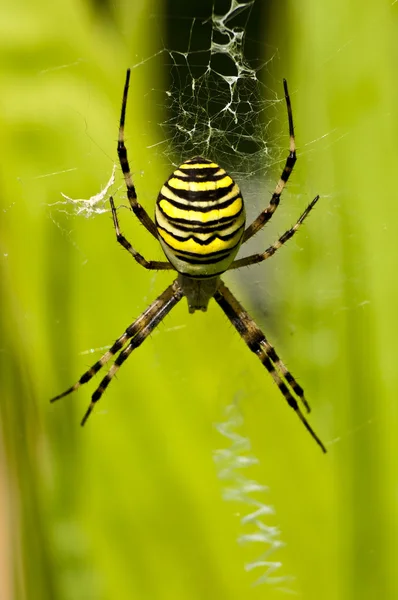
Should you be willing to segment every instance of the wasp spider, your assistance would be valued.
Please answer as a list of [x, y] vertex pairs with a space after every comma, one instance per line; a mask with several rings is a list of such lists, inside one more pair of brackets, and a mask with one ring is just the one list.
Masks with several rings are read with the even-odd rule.
[[183, 297], [187, 297], [190, 314], [198, 310], [206, 311], [210, 299], [214, 298], [250, 349], [256, 354], [273, 379], [282, 394], [321, 449], [326, 452], [325, 446], [309, 424], [300, 407], [300, 401], [306, 411], [310, 410], [302, 388], [281, 360], [269, 341], [220, 278], [225, 271], [258, 263], [269, 258], [295, 234], [320, 197], [318, 196], [311, 202], [295, 224], [262, 253], [235, 260], [239, 247], [258, 232], [271, 218], [279, 204], [281, 195], [296, 162], [295, 140], [291, 104], [285, 79], [284, 90], [289, 123], [290, 147], [285, 166], [269, 203], [252, 224], [245, 228], [245, 208], [239, 187], [223, 168], [212, 161], [202, 157], [196, 157], [186, 161], [176, 169], [162, 187], [157, 200], [154, 222], [138, 201], [130, 170], [124, 139], [125, 116], [130, 76], [128, 69], [123, 96], [117, 150], [131, 209], [148, 231], [160, 242], [168, 261], [148, 261], [138, 253], [121, 233], [116, 210], [111, 196], [110, 201], [117, 241], [125, 248], [140, 265], [149, 270], [177, 270], [177, 278], [126, 330], [103, 356], [71, 387], [50, 401], [55, 401], [73, 392], [86, 383], [110, 360], [118, 354], [112, 365], [92, 395], [91, 402], [81, 422], [83, 426], [95, 405], [123, 363]]

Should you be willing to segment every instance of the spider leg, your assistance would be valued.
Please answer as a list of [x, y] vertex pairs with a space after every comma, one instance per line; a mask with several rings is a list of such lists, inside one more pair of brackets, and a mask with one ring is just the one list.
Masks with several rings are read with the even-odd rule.
[[154, 270], [174, 270], [174, 268], [169, 262], [165, 261], [147, 261], [141, 254], [136, 251], [128, 241], [121, 233], [116, 210], [112, 196], [108, 199], [110, 201], [114, 225], [116, 234], [117, 242], [121, 244], [133, 257], [140, 265], [147, 269]]
[[226, 286], [221, 282], [214, 296], [214, 298], [243, 339], [247, 345], [258, 357], [264, 366], [268, 371], [289, 405], [295, 412], [313, 438], [325, 454], [327, 449], [312, 428], [299, 407], [297, 400], [292, 393], [293, 392], [303, 403], [308, 411], [309, 407], [305, 399], [303, 390], [279, 358], [272, 345], [268, 342], [263, 333]]
[[129, 85], [130, 75], [130, 69], [128, 69], [126, 75], [126, 79], [124, 88], [122, 105], [117, 149], [119, 160], [125, 180], [127, 190], [127, 194], [131, 208], [140, 221], [153, 236], [157, 239], [157, 235], [156, 226], [143, 207], [138, 203], [136, 191], [132, 179], [124, 139], [124, 135], [125, 117]]
[[283, 83], [288, 116], [290, 143], [289, 153], [283, 170], [267, 208], [263, 210], [260, 214], [250, 226], [248, 226], [244, 233], [242, 243], [244, 243], [259, 231], [271, 219], [279, 204], [281, 195], [297, 160], [296, 153], [293, 119], [290, 97], [288, 90], [287, 82], [284, 78]]
[[114, 356], [122, 349], [131, 338], [135, 338], [145, 330], [150, 327], [148, 333], [153, 329], [183, 296], [180, 286], [176, 280], [173, 284], [168, 287], [125, 331], [114, 343], [110, 349], [80, 377], [78, 381], [64, 392], [51, 399], [50, 402], [54, 402], [66, 396], [75, 391], [82, 385], [90, 381], [95, 374]]
[[182, 290], [176, 279], [171, 286], [158, 298], [159, 303], [156, 311], [151, 318], [144, 319], [141, 323], [141, 328], [131, 340], [129, 344], [122, 350], [92, 396], [90, 404], [81, 422], [82, 427], [85, 424], [96, 403], [101, 397], [118, 370], [134, 349], [138, 348], [175, 305], [179, 302], [184, 295]]
[[245, 266], [247, 266], [261, 262], [269, 258], [295, 234], [302, 224], [319, 199], [319, 196], [316, 196], [302, 214], [294, 226], [285, 232], [278, 240], [262, 253], [251, 255], [247, 257], [233, 261], [228, 270], [235, 269]]

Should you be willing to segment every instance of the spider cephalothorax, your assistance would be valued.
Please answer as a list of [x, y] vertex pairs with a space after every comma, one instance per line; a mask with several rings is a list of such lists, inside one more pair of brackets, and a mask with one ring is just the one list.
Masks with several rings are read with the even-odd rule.
[[271, 375], [287, 402], [293, 409], [311, 435], [325, 453], [327, 449], [309, 424], [300, 407], [300, 401], [306, 410], [310, 410], [302, 388], [288, 370], [262, 332], [220, 278], [225, 271], [261, 262], [272, 256], [296, 232], [318, 200], [319, 195], [311, 202], [295, 224], [262, 253], [235, 260], [239, 248], [269, 221], [279, 204], [281, 194], [296, 162], [296, 155], [292, 111], [286, 80], [284, 86], [289, 123], [290, 149], [283, 171], [268, 205], [245, 230], [245, 212], [243, 200], [239, 187], [225, 170], [213, 161], [199, 156], [188, 160], [172, 173], [161, 189], [156, 204], [155, 223], [138, 202], [130, 171], [124, 139], [124, 126], [130, 74], [128, 69], [124, 89], [117, 150], [126, 185], [128, 197], [132, 211], [151, 234], [159, 240], [168, 261], [148, 261], [138, 253], [121, 233], [115, 206], [112, 197], [110, 203], [117, 240], [145, 269], [178, 271], [177, 278], [126, 330], [103, 356], [72, 386], [51, 400], [57, 400], [71, 393], [87, 382], [116, 354], [116, 359], [94, 392], [89, 406], [81, 422], [83, 426], [95, 404], [101, 397], [115, 374], [134, 349], [140, 345], [159, 323], [183, 297], [187, 297], [190, 312], [207, 309], [210, 299], [214, 298], [250, 349], [254, 352]]

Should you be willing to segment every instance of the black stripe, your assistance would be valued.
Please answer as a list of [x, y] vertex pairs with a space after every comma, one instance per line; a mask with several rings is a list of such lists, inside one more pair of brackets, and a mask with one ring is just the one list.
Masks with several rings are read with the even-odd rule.
[[197, 259], [202, 256], [206, 258], [209, 257], [218, 257], [224, 258], [233, 252], [240, 244], [240, 240], [233, 246], [227, 249], [219, 250], [220, 251], [206, 253], [204, 256], [198, 253], [192, 252], [176, 249], [162, 239], [163, 243], [170, 247], [173, 252], [176, 256], [181, 255], [180, 257], [185, 261], [185, 257], [192, 257]]
[[[241, 215], [244, 210], [243, 202], [240, 210], [232, 216], [223, 217], [209, 221], [204, 224], [203, 221], [197, 221], [188, 219], [171, 217], [165, 213], [159, 203], [157, 206], [164, 217], [170, 224], [180, 225], [182, 229], [190, 229], [194, 227], [195, 231], [206, 233], [210, 229], [218, 227], [220, 224], [223, 228], [226, 226], [233, 223]], [[215, 207], [211, 210], [218, 210]], [[187, 212], [191, 209], [186, 208]], [[156, 223], [158, 223], [155, 216]]]
[[198, 191], [188, 190], [184, 190], [172, 187], [169, 182], [172, 177], [164, 185], [173, 192], [173, 194], [187, 201], [191, 201], [193, 202], [197, 201], [220, 200], [229, 193], [230, 193], [235, 185], [233, 180], [229, 186], [214, 189]]
[[191, 278], [200, 280], [203, 279], [208, 279], [220, 276], [221, 275], [225, 272], [225, 269], [222, 270], [213, 274], [194, 274], [181, 271], [177, 271], [181, 274]]
[[91, 380], [92, 377], [101, 369], [102, 365], [101, 361], [97, 361], [92, 367], [81, 376], [78, 382], [79, 384], [83, 384]]
[[206, 246], [213, 242], [214, 240], [218, 239], [223, 241], [227, 241], [231, 239], [236, 236], [238, 231], [244, 227], [244, 223], [238, 228], [231, 233], [224, 236], [215, 234], [209, 237], [208, 239], [204, 240], [196, 237], [194, 233], [186, 237], [177, 235], [173, 232], [163, 228], [158, 225], [158, 229], [165, 232], [173, 238], [178, 241], [183, 242], [187, 241], [191, 239], [195, 241], [198, 244], [202, 246]]
[[210, 164], [215, 161], [207, 159], [201, 156], [197, 156], [190, 159], [189, 159], [182, 164], [186, 164], [193, 165], [198, 164]]
[[178, 172], [174, 172], [172, 176], [177, 179], [184, 181], [192, 182], [203, 181], [218, 181], [224, 178], [229, 175], [225, 171], [217, 176], [216, 173], [221, 169], [217, 166], [218, 167], [212, 167], [196, 169], [191, 169], [179, 168], [178, 170], [186, 175], [185, 177], [178, 174]]
[[[194, 203], [187, 205], [179, 203], [167, 197], [160, 193], [157, 200], [157, 203], [160, 209], [159, 204], [161, 200], [165, 200], [175, 207], [184, 211], [192, 211], [201, 212], [205, 213], [214, 210], [218, 210], [226, 208], [232, 204], [236, 200], [242, 196], [239, 191], [235, 196], [224, 202], [219, 201], [215, 201], [213, 205], [207, 206], [206, 207], [195, 205]], [[189, 201], [189, 198], [185, 198], [185, 200]], [[202, 198], [203, 202], [207, 200]], [[171, 218], [169, 217], [166, 215], [167, 218]]]
[[229, 221], [227, 222], [213, 221], [204, 225], [202, 223], [199, 225], [191, 225], [193, 224], [188, 222], [182, 223], [174, 223], [170, 218], [168, 222], [175, 227], [175, 229], [181, 232], [187, 232], [192, 231], [193, 234], [200, 233], [209, 233], [212, 231], [217, 231], [221, 232], [228, 229], [234, 224], [235, 218], [227, 220]]
[[[162, 242], [172, 250], [173, 254], [177, 256], [181, 255], [180, 257], [184, 259], [184, 257], [196, 257], [201, 256], [200, 254], [193, 252], [186, 251], [178, 249], [169, 244], [162, 238]], [[215, 252], [210, 252], [205, 254], [204, 257], [220, 256], [224, 254], [226, 256], [233, 252], [233, 251], [240, 243], [240, 239], [233, 247]]]
[[286, 183], [287, 182], [295, 164], [296, 160], [297, 160], [295, 151], [291, 151], [286, 161], [286, 164], [281, 176], [282, 181]]
[[227, 254], [225, 257], [213, 258], [208, 259], [201, 261], [188, 257], [177, 257], [184, 262], [188, 264], [195, 265], [207, 265], [219, 263], [227, 257]]

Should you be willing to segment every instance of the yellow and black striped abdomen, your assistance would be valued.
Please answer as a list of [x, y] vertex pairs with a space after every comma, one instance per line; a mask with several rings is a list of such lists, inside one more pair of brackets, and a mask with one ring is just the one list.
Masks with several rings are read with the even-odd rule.
[[183, 163], [170, 177], [163, 186], [157, 199], [155, 219], [160, 242], [167, 257], [177, 271], [191, 277], [210, 277], [218, 275], [226, 270], [237, 254], [245, 228], [245, 212], [243, 200], [239, 187], [225, 171], [215, 163], [202, 157], [196, 157]]

